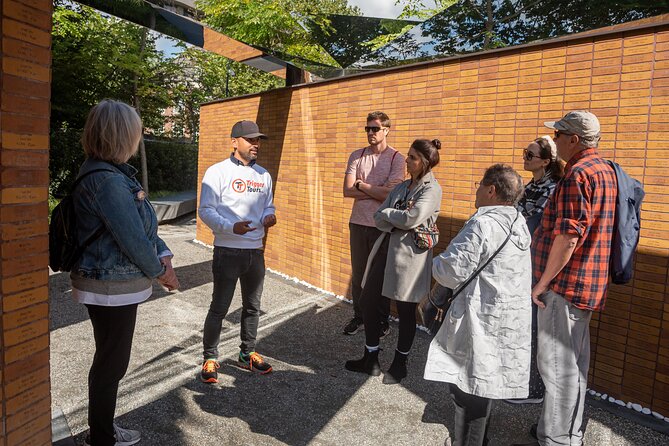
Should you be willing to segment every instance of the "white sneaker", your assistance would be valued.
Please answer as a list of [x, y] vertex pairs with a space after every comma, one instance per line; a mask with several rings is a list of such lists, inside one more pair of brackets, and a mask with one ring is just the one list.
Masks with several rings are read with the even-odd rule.
[[539, 404], [543, 402], [543, 397], [539, 398], [518, 399], [509, 399], [503, 400], [506, 402], [512, 404]]
[[115, 446], [129, 446], [133, 445], [137, 443], [141, 440], [141, 435], [139, 431], [135, 430], [128, 429], [122, 428], [115, 423], [113, 425], [115, 432], [116, 442]]
[[[129, 446], [133, 445], [137, 443], [141, 440], [141, 435], [139, 431], [128, 429], [122, 428], [115, 423], [113, 425], [114, 428], [116, 441], [115, 446]], [[89, 442], [90, 440], [87, 438], [84, 442], [84, 446], [91, 446]]]

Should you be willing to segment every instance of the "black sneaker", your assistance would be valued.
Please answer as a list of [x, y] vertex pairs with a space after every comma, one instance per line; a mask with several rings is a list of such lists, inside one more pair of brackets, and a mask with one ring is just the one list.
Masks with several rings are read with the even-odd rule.
[[390, 328], [389, 323], [387, 320], [381, 322], [381, 328], [379, 337], [380, 339], [383, 338], [390, 333]]
[[348, 322], [344, 328], [343, 333], [346, 335], [353, 335], [357, 333], [359, 330], [364, 328], [363, 321], [361, 318], [354, 317]]
[[262, 374], [266, 374], [272, 372], [272, 366], [267, 362], [256, 352], [252, 352], [249, 354], [243, 354], [241, 351], [239, 354], [238, 363], [239, 367], [250, 370], [257, 373]]
[[216, 360], [212, 359], [208, 359], [204, 361], [200, 374], [200, 378], [202, 382], [209, 383], [218, 383], [217, 375], [217, 371], [220, 366]]

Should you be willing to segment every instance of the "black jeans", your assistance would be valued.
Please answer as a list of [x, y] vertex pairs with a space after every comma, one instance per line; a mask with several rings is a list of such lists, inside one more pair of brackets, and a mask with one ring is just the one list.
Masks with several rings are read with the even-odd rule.
[[[389, 236], [386, 237], [372, 262], [362, 294], [363, 319], [365, 327], [366, 346], [379, 346], [381, 314], [379, 309], [390, 305], [390, 299], [382, 295], [386, 264], [388, 253]], [[399, 318], [399, 329], [397, 345], [398, 350], [405, 353], [410, 350], [415, 336], [416, 326], [416, 303], [395, 301]]]
[[538, 332], [538, 308], [536, 304], [532, 303], [532, 321], [531, 358], [530, 371], [529, 398], [533, 399], [538, 398], [543, 398], [545, 393], [545, 387], [541, 376], [538, 369], [537, 352], [538, 354], [538, 344], [537, 340]]
[[214, 285], [211, 304], [205, 320], [203, 335], [203, 356], [205, 360], [218, 357], [218, 347], [223, 320], [227, 314], [239, 279], [241, 287], [242, 302], [241, 325], [240, 335], [241, 341], [240, 348], [243, 353], [247, 354], [254, 351], [257, 333], [260, 310], [260, 305], [265, 273], [264, 252], [259, 249], [243, 249], [219, 247], [215, 247], [212, 268]]
[[91, 446], [112, 446], [116, 444], [113, 425], [119, 383], [127, 371], [136, 321], [137, 304], [124, 306], [114, 307], [106, 306], [86, 305], [93, 328], [96, 349], [88, 377], [89, 395], [88, 421], [90, 429]]
[[490, 418], [492, 403], [491, 399], [477, 396], [465, 393], [453, 384], [449, 384], [449, 389], [455, 405], [455, 426], [453, 434], [452, 446], [484, 446], [488, 444], [488, 440], [487, 436]]
[[[375, 227], [370, 227], [349, 223], [350, 239], [351, 265], [352, 269], [351, 286], [351, 291], [354, 310], [354, 317], [363, 319], [362, 301], [362, 289], [361, 285], [369, 255], [375, 242], [381, 234], [381, 231]], [[380, 302], [379, 313], [380, 320], [387, 320], [390, 312], [390, 302], [387, 300]]]

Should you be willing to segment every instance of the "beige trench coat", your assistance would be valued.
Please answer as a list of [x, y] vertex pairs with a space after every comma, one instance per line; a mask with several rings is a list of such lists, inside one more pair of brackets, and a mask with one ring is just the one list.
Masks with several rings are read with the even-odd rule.
[[[375, 224], [383, 233], [376, 242], [368, 259], [367, 270], [369, 270], [372, 261], [385, 237], [390, 237], [382, 294], [390, 299], [407, 302], [419, 302], [429, 291], [431, 283], [432, 249], [419, 249], [414, 245], [412, 229], [423, 223], [432, 224], [437, 221], [441, 202], [442, 190], [431, 171], [419, 180], [419, 184], [412, 191], [408, 190], [411, 180], [406, 180], [393, 189], [374, 215]], [[403, 200], [408, 204], [407, 209], [396, 209], [395, 205]]]

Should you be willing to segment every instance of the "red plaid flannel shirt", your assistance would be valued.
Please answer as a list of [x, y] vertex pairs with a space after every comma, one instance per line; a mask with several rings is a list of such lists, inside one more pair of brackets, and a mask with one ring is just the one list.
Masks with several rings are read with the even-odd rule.
[[539, 280], [546, 266], [553, 239], [560, 234], [574, 234], [579, 236], [577, 246], [568, 262], [548, 287], [563, 296], [576, 307], [594, 311], [603, 309], [608, 285], [610, 251], [614, 225], [617, 185], [615, 172], [599, 155], [596, 150], [591, 148], [582, 151], [572, 157], [566, 165], [564, 178], [558, 184], [546, 207], [542, 221], [533, 240], [533, 272], [535, 283]]

